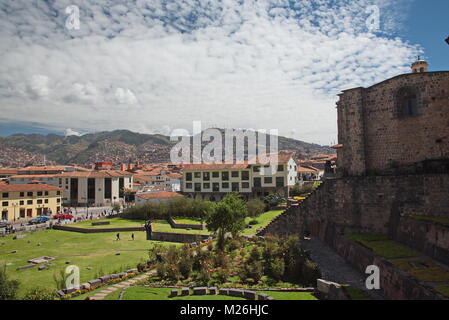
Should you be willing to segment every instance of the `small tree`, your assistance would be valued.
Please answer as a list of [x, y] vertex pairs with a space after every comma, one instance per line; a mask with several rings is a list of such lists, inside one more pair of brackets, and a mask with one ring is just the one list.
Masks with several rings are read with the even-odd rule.
[[17, 280], [9, 280], [7, 275], [6, 272], [6, 266], [4, 269], [0, 269], [0, 300], [16, 300], [19, 283]]
[[224, 250], [225, 238], [226, 233], [230, 232], [234, 237], [245, 228], [245, 218], [247, 215], [247, 209], [243, 201], [238, 194], [233, 193], [226, 196], [223, 200], [216, 204], [211, 212], [206, 219], [207, 228], [210, 231], [218, 233], [217, 247], [222, 251]]
[[248, 212], [248, 216], [251, 217], [256, 217], [263, 213], [265, 210], [265, 203], [259, 199], [254, 199], [249, 201], [248, 201], [246, 205]]

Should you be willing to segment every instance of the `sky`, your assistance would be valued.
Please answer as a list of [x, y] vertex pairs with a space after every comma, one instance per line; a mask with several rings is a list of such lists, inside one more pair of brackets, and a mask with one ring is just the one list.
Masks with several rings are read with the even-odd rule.
[[[201, 121], [203, 127], [277, 129], [280, 135], [325, 145], [337, 143], [337, 131], [335, 103], [339, 92], [353, 87], [368, 86], [410, 70], [409, 65], [419, 56], [429, 60], [431, 70], [448, 70], [449, 46], [443, 41], [449, 34], [449, 0], [314, 0], [310, 1], [274, 0], [58, 0], [1, 0], [0, 5], [0, 135], [19, 133], [53, 133], [73, 135], [125, 128], [136, 132], [169, 134], [176, 129], [192, 130], [193, 121]], [[76, 25], [76, 11], [66, 11], [70, 5], [79, 9], [79, 29]]]

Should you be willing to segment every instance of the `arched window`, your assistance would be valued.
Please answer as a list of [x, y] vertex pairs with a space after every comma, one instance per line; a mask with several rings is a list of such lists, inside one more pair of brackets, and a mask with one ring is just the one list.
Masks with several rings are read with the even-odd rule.
[[414, 88], [408, 87], [404, 87], [406, 88], [402, 88], [398, 91], [397, 100], [397, 107], [398, 115], [404, 117], [418, 115], [418, 92]]

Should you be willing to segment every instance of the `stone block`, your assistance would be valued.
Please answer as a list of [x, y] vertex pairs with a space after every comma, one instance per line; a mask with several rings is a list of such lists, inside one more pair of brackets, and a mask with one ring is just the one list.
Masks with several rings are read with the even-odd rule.
[[95, 288], [101, 285], [102, 281], [103, 280], [97, 279], [93, 279], [95, 280], [91, 280], [87, 282], [91, 285], [91, 287]]
[[188, 288], [182, 288], [181, 291], [181, 296], [189, 296], [190, 294], [190, 289]]
[[252, 291], [247, 290], [243, 291], [243, 297], [249, 300], [256, 300], [257, 294], [257, 293], [253, 291]]
[[207, 293], [207, 288], [205, 287], [196, 287], [194, 288], [193, 289], [193, 295], [206, 295]]
[[24, 270], [32, 268], [36, 266], [36, 265], [33, 264], [31, 265], [20, 266], [16, 269], [19, 270]]
[[229, 296], [238, 297], [243, 297], [243, 290], [239, 289], [229, 289], [228, 294]]
[[217, 295], [218, 291], [217, 287], [210, 287], [209, 290], [209, 294], [212, 295]]
[[178, 295], [178, 290], [176, 289], [174, 289], [170, 291], [170, 297], [177, 297]]
[[119, 275], [117, 274], [111, 274], [110, 277], [110, 279], [115, 279], [119, 278]]
[[267, 300], [269, 296], [268, 294], [260, 293], [258, 293], [257, 296], [257, 300]]
[[99, 278], [102, 282], [106, 282], [110, 280], [111, 280], [111, 276], [110, 275], [106, 275], [104, 276], [103, 276]]
[[219, 294], [222, 295], [228, 295], [229, 291], [228, 289], [224, 288], [220, 288], [219, 290]]
[[81, 285], [81, 289], [85, 290], [89, 290], [91, 287], [92, 286], [88, 283], [84, 283]]

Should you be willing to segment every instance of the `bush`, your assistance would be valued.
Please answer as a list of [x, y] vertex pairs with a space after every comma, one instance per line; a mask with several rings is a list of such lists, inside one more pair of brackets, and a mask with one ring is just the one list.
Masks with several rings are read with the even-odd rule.
[[246, 205], [248, 213], [248, 217], [256, 217], [263, 213], [265, 210], [266, 204], [262, 201], [259, 199], [252, 199], [246, 203]]
[[227, 251], [230, 252], [234, 251], [240, 248], [241, 246], [241, 245], [240, 241], [239, 241], [235, 239], [229, 241], [227, 247]]
[[252, 220], [249, 222], [249, 225], [257, 225], [259, 223], [258, 220], [254, 220], [256, 219]]
[[277, 281], [279, 281], [283, 279], [285, 271], [285, 265], [284, 260], [280, 258], [275, 258], [269, 265], [269, 272], [271, 277]]
[[17, 292], [19, 287], [19, 282], [16, 280], [9, 280], [6, 273], [6, 266], [4, 269], [0, 269], [0, 300], [16, 300], [17, 296]]
[[316, 282], [321, 276], [318, 266], [309, 260], [306, 260], [302, 266], [301, 273], [301, 283], [306, 286], [312, 286], [312, 287], [316, 285]]
[[285, 197], [279, 194], [270, 194], [264, 198], [264, 202], [271, 207], [275, 207], [280, 205], [281, 204], [286, 202], [287, 200]]
[[23, 300], [53, 300], [55, 299], [54, 292], [48, 289], [42, 288], [34, 288], [32, 289], [31, 289], [24, 295]]

